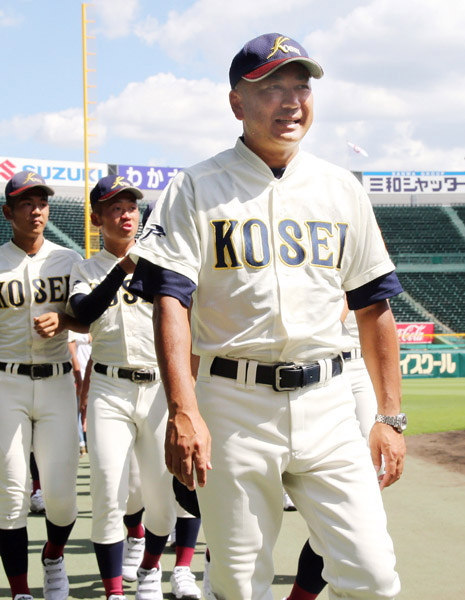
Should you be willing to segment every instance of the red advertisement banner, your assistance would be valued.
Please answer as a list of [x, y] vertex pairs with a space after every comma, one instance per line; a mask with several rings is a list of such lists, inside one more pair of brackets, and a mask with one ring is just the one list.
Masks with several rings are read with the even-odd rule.
[[396, 323], [399, 341], [402, 344], [424, 344], [433, 342], [434, 327], [434, 323], [430, 322], [422, 322], [420, 323], [416, 322], [414, 323]]

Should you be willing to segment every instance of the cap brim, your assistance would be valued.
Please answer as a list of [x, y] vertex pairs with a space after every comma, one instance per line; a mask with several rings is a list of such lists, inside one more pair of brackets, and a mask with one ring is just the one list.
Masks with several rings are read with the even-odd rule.
[[119, 194], [125, 192], [129, 192], [134, 195], [136, 199], [143, 199], [143, 194], [139, 188], [133, 187], [126, 187], [115, 191], [107, 194], [101, 197], [96, 201], [91, 204], [95, 204], [99, 202], [103, 202], [113, 198]]
[[12, 197], [15, 197], [20, 195], [31, 189], [38, 188], [42, 189], [50, 196], [54, 196], [55, 192], [51, 187], [41, 184], [35, 184], [33, 185], [27, 185], [14, 191], [15, 192], [10, 192], [8, 195]]
[[268, 63], [243, 76], [242, 79], [249, 81], [259, 81], [265, 78], [286, 64], [293, 62], [297, 62], [303, 65], [308, 71], [310, 76], [316, 79], [320, 79], [324, 73], [323, 68], [317, 62], [312, 59], [304, 57], [294, 57], [290, 58], [285, 58], [276, 60]]

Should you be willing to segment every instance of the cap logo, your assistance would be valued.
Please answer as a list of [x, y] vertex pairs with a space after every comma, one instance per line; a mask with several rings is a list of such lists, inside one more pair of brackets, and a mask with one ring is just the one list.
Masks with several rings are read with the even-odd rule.
[[42, 184], [42, 180], [41, 179], [37, 177], [36, 173], [29, 171], [23, 183], [24, 186], [30, 182], [37, 182]]
[[121, 176], [117, 176], [115, 179], [114, 183], [112, 184], [111, 189], [114, 189], [118, 187], [130, 187], [130, 184]]
[[273, 57], [279, 50], [285, 53], [293, 52], [297, 54], [302, 55], [299, 49], [293, 46], [282, 44], [286, 41], [290, 39], [290, 38], [284, 36], [280, 36], [274, 40], [274, 44], [269, 55], [267, 56], [267, 60]]

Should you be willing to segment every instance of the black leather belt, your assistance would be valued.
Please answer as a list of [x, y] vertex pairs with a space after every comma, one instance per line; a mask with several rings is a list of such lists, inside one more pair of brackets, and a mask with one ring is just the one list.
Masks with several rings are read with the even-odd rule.
[[118, 368], [98, 363], [94, 363], [94, 369], [97, 373], [109, 376], [115, 376], [119, 378], [128, 379], [136, 383], [142, 383], [155, 381], [157, 378], [157, 372], [153, 369], [138, 369]]
[[[274, 365], [266, 365], [258, 364], [257, 367], [255, 382], [260, 384], [271, 385], [275, 391], [290, 391], [305, 387], [320, 382], [321, 369], [319, 363], [313, 363], [309, 365], [296, 365], [292, 363], [278, 363]], [[212, 363], [210, 373], [216, 375], [232, 379], [237, 379], [238, 364], [237, 360], [215, 357]], [[341, 374], [343, 363], [341, 357], [331, 359], [333, 377]]]
[[46, 378], [56, 375], [66, 374], [70, 372], [72, 368], [71, 362], [67, 362], [60, 364], [45, 363], [41, 364], [26, 364], [8, 363], [0, 362], [0, 371], [5, 371], [22, 375], [26, 375], [34, 380]]

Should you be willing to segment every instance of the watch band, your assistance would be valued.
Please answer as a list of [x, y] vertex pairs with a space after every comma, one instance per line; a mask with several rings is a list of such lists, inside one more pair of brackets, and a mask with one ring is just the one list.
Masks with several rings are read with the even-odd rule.
[[407, 424], [407, 417], [403, 412], [398, 415], [392, 416], [386, 415], [376, 414], [375, 418], [375, 422], [378, 422], [390, 425], [400, 433], [406, 430]]

